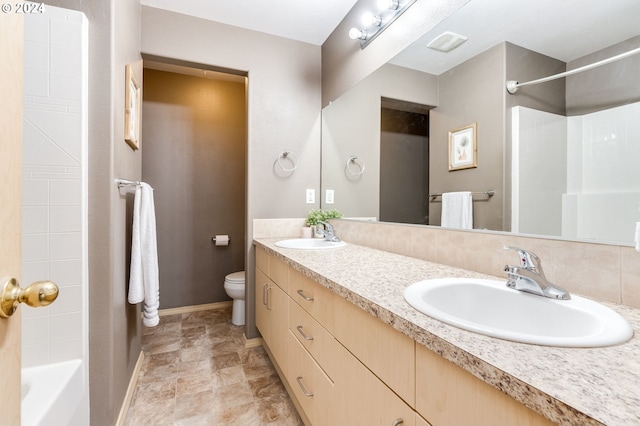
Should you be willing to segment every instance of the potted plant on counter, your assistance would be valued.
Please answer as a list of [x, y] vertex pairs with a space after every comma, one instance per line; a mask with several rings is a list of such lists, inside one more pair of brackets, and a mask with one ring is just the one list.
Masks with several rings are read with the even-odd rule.
[[[322, 232], [317, 232], [318, 226], [320, 222], [324, 222], [330, 219], [334, 219], [341, 218], [342, 214], [338, 210], [334, 209], [326, 210], [317, 209], [313, 209], [309, 211], [307, 216], [306, 223], [311, 230], [311, 236], [323, 236]], [[303, 237], [305, 237], [305, 232], [303, 229]]]

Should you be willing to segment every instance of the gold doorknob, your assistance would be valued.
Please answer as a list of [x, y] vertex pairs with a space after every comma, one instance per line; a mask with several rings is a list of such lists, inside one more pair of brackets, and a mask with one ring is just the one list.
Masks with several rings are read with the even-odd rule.
[[56, 300], [59, 290], [57, 285], [50, 281], [38, 281], [33, 283], [24, 289], [20, 288], [18, 281], [14, 278], [8, 278], [1, 281], [2, 287], [0, 300], [0, 317], [7, 318], [11, 316], [15, 311], [20, 303], [25, 303], [32, 307], [41, 307], [49, 305]]

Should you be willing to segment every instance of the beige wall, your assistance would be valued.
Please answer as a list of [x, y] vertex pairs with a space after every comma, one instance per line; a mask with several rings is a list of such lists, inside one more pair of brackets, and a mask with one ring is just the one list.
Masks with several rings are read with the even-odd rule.
[[[329, 207], [338, 209], [346, 216], [356, 216], [379, 217], [380, 153], [380, 114], [382, 97], [425, 105], [435, 106], [438, 102], [437, 77], [424, 73], [388, 64], [378, 69], [342, 97], [323, 109], [322, 148], [322, 174], [323, 190], [332, 188], [335, 192], [335, 204]], [[365, 163], [365, 171], [358, 179], [344, 173], [347, 158], [354, 154]]]
[[[319, 192], [320, 180], [320, 112], [321, 106], [320, 47], [227, 25], [147, 7], [142, 7], [142, 50], [144, 54], [242, 71], [248, 73], [248, 124], [247, 235], [252, 235], [252, 218], [305, 217], [309, 209], [319, 207], [319, 195], [314, 204], [305, 204], [305, 189], [312, 188]], [[290, 177], [280, 177], [274, 164], [279, 153], [287, 147], [298, 156], [298, 167]], [[247, 306], [252, 307], [254, 303], [253, 253], [251, 242], [246, 241]], [[250, 307], [247, 311], [247, 337], [257, 336], [254, 324], [253, 311]]]
[[[160, 271], [160, 309], [189, 306], [230, 300], [224, 290], [224, 279], [227, 274], [245, 269], [245, 189], [246, 125], [245, 84], [241, 76], [237, 81], [226, 81], [148, 69], [144, 70], [143, 112], [143, 179], [154, 188], [156, 212], [158, 256]], [[213, 245], [210, 238], [217, 234], [228, 234], [231, 239], [230, 245], [223, 247]]]
[[[640, 67], [640, 55], [636, 54], [628, 58], [592, 70], [567, 77], [567, 115], [579, 115], [636, 102], [640, 99], [640, 79], [638, 79], [638, 71]], [[586, 65], [591, 64], [640, 47], [640, 35], [626, 41], [578, 59], [567, 64], [567, 71]]]
[[114, 182], [115, 178], [139, 179], [141, 171], [141, 152], [133, 152], [124, 141], [124, 76], [125, 64], [134, 62], [137, 74], [141, 79], [140, 44], [140, 7], [137, 1], [127, 2], [114, 0], [90, 2], [79, 0], [51, 0], [51, 5], [85, 12], [89, 22], [89, 260], [89, 298], [90, 380], [91, 424], [114, 424], [122, 404], [131, 375], [140, 352], [140, 331], [139, 308], [126, 303], [127, 254], [128, 250], [126, 213], [127, 199], [121, 196]]
[[439, 0], [417, 1], [391, 25], [364, 49], [360, 48], [359, 41], [351, 40], [348, 36], [349, 29], [353, 27], [361, 28], [362, 15], [366, 12], [378, 10], [377, 0], [359, 0], [339, 25], [335, 29], [322, 46], [322, 107], [335, 100], [360, 81], [391, 59], [456, 10], [470, 0]]
[[[495, 194], [489, 201], [474, 201], [474, 229], [502, 229], [503, 175], [504, 129], [504, 45], [499, 45], [438, 76], [438, 82], [440, 102], [437, 108], [430, 112], [430, 193], [440, 193], [454, 191], [466, 191], [483, 192], [487, 190], [496, 190]], [[478, 168], [449, 171], [448, 143], [449, 131], [469, 125], [475, 122], [477, 126]], [[441, 216], [441, 203], [433, 201], [430, 205], [430, 224], [439, 225]]]

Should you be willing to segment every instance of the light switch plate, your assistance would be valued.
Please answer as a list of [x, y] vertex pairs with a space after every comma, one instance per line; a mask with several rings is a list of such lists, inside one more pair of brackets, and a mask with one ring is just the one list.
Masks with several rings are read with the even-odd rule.
[[314, 204], [315, 202], [315, 189], [307, 189], [306, 192], [306, 203], [309, 204]]
[[334, 190], [331, 189], [327, 189], [326, 191], [325, 200], [326, 204], [334, 204]]

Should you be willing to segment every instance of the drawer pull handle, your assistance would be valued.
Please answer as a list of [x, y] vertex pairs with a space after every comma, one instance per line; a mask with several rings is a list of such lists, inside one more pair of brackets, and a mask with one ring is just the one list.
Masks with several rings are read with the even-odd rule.
[[264, 284], [263, 285], [263, 298], [262, 296], [263, 301], [263, 305], [267, 305], [267, 288], [268, 284], [266, 283]]
[[296, 327], [297, 330], [304, 339], [310, 341], [314, 340], [314, 338], [313, 337], [306, 334], [303, 330], [303, 327], [304, 326], [300, 325]]
[[402, 418], [397, 418], [399, 419], [394, 420], [392, 424], [392, 426], [396, 426], [400, 425], [404, 423]]
[[314, 299], [313, 297], [309, 297], [305, 295], [303, 289], [300, 289], [296, 291], [305, 301], [314, 301]]
[[313, 397], [314, 395], [314, 394], [307, 391], [302, 382], [303, 377], [302, 376], [298, 376], [296, 379], [296, 381], [297, 381], [305, 396], [309, 397]]

